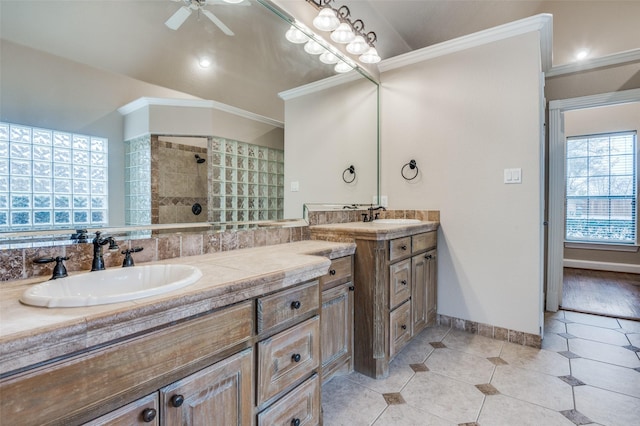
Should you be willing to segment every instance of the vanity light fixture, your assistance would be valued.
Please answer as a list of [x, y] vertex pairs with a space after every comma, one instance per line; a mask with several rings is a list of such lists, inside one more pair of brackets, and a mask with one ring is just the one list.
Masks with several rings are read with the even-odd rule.
[[350, 71], [355, 67], [353, 67], [347, 63], [342, 61], [340, 61], [335, 65], [334, 70], [339, 73], [345, 73]]
[[306, 52], [312, 55], [319, 55], [324, 52], [325, 52], [325, 48], [317, 42], [315, 40], [309, 39], [309, 41], [305, 44], [304, 49]]
[[310, 39], [305, 33], [296, 27], [297, 26], [292, 25], [285, 35], [286, 39], [291, 42], [297, 44], [307, 43]]
[[317, 17], [313, 19], [313, 23], [314, 27], [322, 31], [332, 31], [336, 29], [340, 24], [340, 20], [336, 14], [336, 11], [329, 7], [323, 7], [320, 11]]

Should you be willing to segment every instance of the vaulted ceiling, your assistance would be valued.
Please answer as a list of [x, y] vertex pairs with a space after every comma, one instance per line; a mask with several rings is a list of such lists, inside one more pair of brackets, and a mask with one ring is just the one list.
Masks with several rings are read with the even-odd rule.
[[[4, 40], [70, 60], [205, 99], [212, 99], [275, 118], [282, 118], [282, 101], [275, 96], [279, 92], [333, 75], [332, 67], [324, 65], [302, 51], [302, 47], [288, 42], [283, 38], [288, 24], [254, 0], [246, 0], [242, 5], [232, 5], [213, 0], [206, 6], [234, 32], [235, 36], [228, 36], [202, 14], [193, 13], [177, 31], [171, 30], [163, 24], [183, 3], [170, 0], [0, 0], [0, 37]], [[640, 1], [627, 1], [433, 0], [334, 0], [334, 7], [348, 5], [353, 19], [362, 19], [367, 31], [375, 31], [378, 39], [376, 46], [383, 60], [391, 57], [515, 20], [541, 13], [552, 13], [554, 17], [554, 65], [571, 62], [576, 49], [583, 47], [590, 50], [593, 57], [636, 48], [640, 46]], [[312, 16], [316, 10], [304, 0], [273, 0], [280, 9]], [[210, 68], [202, 69], [195, 64], [200, 56], [209, 56], [214, 62]]]

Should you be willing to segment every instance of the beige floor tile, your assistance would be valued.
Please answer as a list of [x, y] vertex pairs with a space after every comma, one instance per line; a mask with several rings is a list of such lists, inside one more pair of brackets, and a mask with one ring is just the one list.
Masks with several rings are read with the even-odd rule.
[[390, 366], [388, 377], [383, 379], [374, 379], [356, 372], [349, 374], [346, 379], [380, 393], [387, 393], [400, 392], [405, 386], [415, 373], [408, 364], [394, 364]]
[[577, 338], [575, 339], [569, 339], [569, 350], [581, 357], [604, 362], [631, 368], [636, 368], [640, 367], [640, 360], [636, 353], [620, 346], [613, 345]]
[[623, 426], [638, 425], [640, 417], [640, 399], [589, 386], [579, 386], [574, 388], [575, 399], [576, 403], [576, 409], [591, 420], [596, 423], [608, 426]]
[[568, 344], [566, 338], [562, 337], [555, 333], [545, 333], [544, 337], [542, 341], [542, 349], [546, 349], [544, 350], [559, 352], [568, 350]]
[[591, 386], [601, 388], [635, 397], [640, 399], [640, 373], [632, 369], [583, 358], [579, 358], [571, 360], [572, 376]]
[[322, 386], [322, 401], [324, 426], [335, 426], [350, 425], [367, 426], [372, 424], [384, 410], [387, 406], [386, 402], [381, 394], [370, 390], [349, 380], [344, 377], [337, 377]]
[[538, 349], [509, 343], [505, 343], [501, 355], [503, 359], [513, 366], [535, 371], [555, 376], [564, 376], [570, 374], [569, 361], [567, 358], [555, 352], [543, 349]]
[[439, 341], [439, 339], [433, 341], [432, 338], [437, 337], [437, 333], [426, 332], [430, 329], [427, 329], [414, 338], [399, 352], [391, 363], [396, 365], [403, 364], [414, 364], [423, 363], [427, 357], [435, 349], [428, 343], [434, 341]]
[[499, 356], [501, 350], [504, 342], [494, 339], [458, 330], [453, 330], [443, 339], [443, 343], [449, 348], [455, 349], [467, 353], [484, 357], [495, 357]]
[[488, 383], [494, 370], [495, 365], [485, 358], [480, 356], [464, 353], [457, 350], [446, 348], [442, 348], [434, 351], [427, 359], [425, 363], [430, 370], [455, 379], [464, 381], [473, 385], [477, 384]]
[[406, 405], [399, 405], [389, 406], [375, 422], [373, 426], [396, 426], [400, 425], [415, 426], [457, 426], [457, 424], [446, 420], [424, 411], [415, 408], [405, 404]]
[[443, 340], [446, 335], [451, 331], [451, 327], [439, 326], [432, 327], [428, 327], [420, 333], [417, 337], [424, 340], [428, 342], [440, 341]]
[[614, 329], [622, 328], [616, 319], [608, 317], [593, 315], [586, 314], [575, 312], [565, 311], [565, 319], [574, 322], [583, 324], [609, 328]]
[[426, 372], [414, 376], [403, 390], [402, 395], [409, 406], [422, 410], [457, 424], [477, 421], [476, 420], [485, 396], [474, 386], [433, 372]]
[[614, 329], [600, 327], [596, 326], [586, 325], [578, 323], [570, 323], [566, 325], [568, 333], [574, 336], [585, 339], [615, 345], [624, 346], [629, 344], [627, 339], [624, 334]]
[[494, 374], [491, 383], [500, 393], [521, 400], [545, 407], [557, 411], [574, 409], [572, 387], [557, 377], [529, 370], [519, 368], [508, 365], [503, 366], [497, 366]]
[[479, 425], [486, 426], [492, 425], [499, 426], [509, 426], [513, 425], [522, 426], [574, 426], [576, 425], [558, 412], [533, 404], [503, 395], [487, 396], [478, 420]]

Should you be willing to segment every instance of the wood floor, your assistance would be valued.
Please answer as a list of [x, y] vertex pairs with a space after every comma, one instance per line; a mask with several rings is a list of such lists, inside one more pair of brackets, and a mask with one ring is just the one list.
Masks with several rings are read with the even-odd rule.
[[640, 321], [640, 274], [621, 273], [580, 269], [564, 268], [563, 295], [561, 309]]

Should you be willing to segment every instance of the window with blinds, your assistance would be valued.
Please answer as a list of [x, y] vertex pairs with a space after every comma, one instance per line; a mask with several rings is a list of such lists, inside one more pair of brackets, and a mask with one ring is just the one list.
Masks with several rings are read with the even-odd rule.
[[636, 244], [638, 232], [637, 208], [638, 164], [637, 132], [618, 132], [604, 134], [569, 137], [566, 142], [566, 204], [565, 237], [566, 241], [579, 242], [620, 244]]

